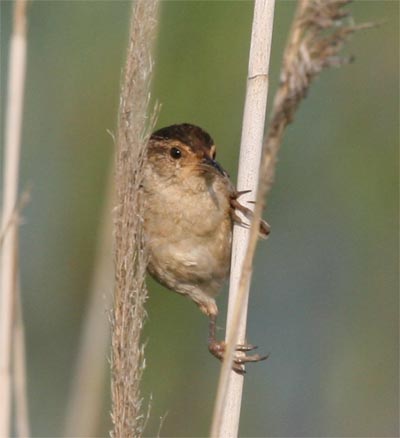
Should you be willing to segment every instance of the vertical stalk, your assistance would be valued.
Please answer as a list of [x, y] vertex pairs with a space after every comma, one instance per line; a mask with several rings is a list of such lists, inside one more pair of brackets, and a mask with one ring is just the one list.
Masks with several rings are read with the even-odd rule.
[[[235, 229], [234, 240], [239, 239], [239, 232], [245, 236], [243, 245], [234, 241], [231, 280], [231, 292], [228, 315], [228, 338], [225, 361], [222, 368], [215, 409], [212, 430], [212, 437], [230, 437], [237, 436], [243, 378], [233, 374], [230, 369], [236, 341], [243, 342], [248, 293], [252, 270], [252, 264], [258, 237], [260, 219], [266, 196], [272, 185], [277, 157], [285, 129], [293, 120], [296, 110], [306, 95], [312, 82], [323, 69], [340, 66], [351, 61], [352, 57], [341, 57], [339, 54], [345, 43], [354, 32], [374, 26], [373, 22], [355, 25], [348, 18], [350, 14], [343, 9], [351, 0], [312, 1], [306, 0], [299, 0], [297, 9], [284, 54], [279, 87], [275, 96], [269, 130], [264, 142], [258, 179], [256, 201], [254, 208], [254, 216], [249, 231]], [[268, 73], [268, 67], [265, 71], [252, 68], [262, 59], [257, 51], [267, 46], [269, 53], [272, 29], [273, 5], [269, 4], [270, 17], [264, 23], [268, 23], [269, 39], [265, 39], [263, 44], [257, 37], [256, 11], [253, 24], [252, 49], [250, 55], [248, 84], [242, 141], [243, 152], [240, 163], [244, 175], [252, 171], [245, 159], [253, 160], [255, 149], [259, 155], [256, 142], [252, 143], [251, 132], [259, 133], [256, 122], [256, 114], [252, 114], [252, 108], [257, 108], [257, 100], [249, 88], [253, 85], [252, 80]], [[241, 186], [245, 183], [250, 184], [254, 179], [247, 179], [240, 172], [238, 190], [249, 189], [255, 190], [253, 186]], [[255, 10], [259, 6], [265, 13], [268, 1], [256, 2]], [[249, 140], [246, 139], [246, 125], [250, 127]], [[261, 43], [257, 50], [253, 48], [253, 44]], [[246, 148], [246, 143], [254, 147]]]
[[114, 300], [112, 320], [111, 382], [113, 433], [114, 438], [142, 437], [146, 421], [146, 415], [143, 411], [143, 401], [140, 389], [140, 382], [145, 365], [143, 345], [141, 335], [146, 315], [144, 306], [147, 296], [145, 281], [147, 259], [144, 247], [141, 187], [148, 140], [154, 125], [154, 117], [149, 117], [148, 112], [153, 63], [151, 54], [152, 44], [156, 32], [159, 0], [136, 0], [132, 15], [128, 50], [122, 83], [116, 141], [117, 145], [115, 177], [114, 240], [114, 261], [115, 273]]
[[9, 437], [10, 429], [11, 401], [11, 355], [13, 340], [13, 329], [15, 310], [15, 299], [17, 272], [17, 235], [18, 231], [17, 224], [13, 216], [17, 201], [21, 130], [24, 87], [26, 64], [26, 0], [14, 0], [13, 28], [10, 45], [10, 49], [6, 111], [4, 175], [3, 190], [2, 233], [5, 232], [1, 250], [0, 268], [1, 272], [0, 309], [0, 437]]
[[[252, 190], [240, 200], [245, 203], [250, 200], [254, 200], [257, 186], [262, 147], [268, 91], [268, 75], [275, 0], [256, 0], [254, 10], [246, 96], [243, 121], [237, 190]], [[249, 239], [249, 230], [236, 226], [234, 230], [227, 325], [227, 342], [226, 355], [222, 368], [214, 411], [213, 422], [211, 432], [211, 437], [233, 437], [238, 435], [240, 413], [243, 384], [243, 376], [237, 374], [231, 370], [232, 362], [236, 344], [245, 342], [248, 297], [250, 279], [250, 275], [247, 276], [247, 283], [240, 289], [239, 284], [246, 268], [251, 275], [251, 267], [245, 267], [244, 262]]]

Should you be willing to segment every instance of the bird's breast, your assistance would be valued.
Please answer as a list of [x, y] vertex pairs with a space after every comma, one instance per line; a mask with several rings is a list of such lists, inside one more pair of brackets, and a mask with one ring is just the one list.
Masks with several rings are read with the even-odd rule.
[[189, 189], [183, 185], [179, 187], [166, 185], [156, 192], [149, 194], [145, 199], [145, 233], [150, 255], [150, 261], [149, 270], [156, 279], [171, 289], [184, 293], [188, 287], [197, 286], [202, 287], [211, 295], [215, 295], [229, 272], [232, 230], [232, 224], [228, 191], [227, 187], [221, 184], [202, 185], [196, 188], [192, 183]]

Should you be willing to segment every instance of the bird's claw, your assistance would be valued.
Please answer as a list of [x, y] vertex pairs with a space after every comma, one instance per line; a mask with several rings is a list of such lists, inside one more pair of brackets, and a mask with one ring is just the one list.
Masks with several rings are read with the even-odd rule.
[[[235, 349], [235, 353], [232, 366], [233, 371], [237, 372], [237, 373], [242, 375], [246, 373], [245, 364], [251, 362], [258, 362], [267, 359], [269, 355], [262, 355], [256, 354], [248, 355], [244, 353], [248, 352], [253, 350], [259, 347], [249, 344], [238, 344]], [[210, 342], [208, 346], [210, 353], [220, 360], [223, 360], [226, 347], [226, 343], [223, 341], [217, 341], [215, 340]]]

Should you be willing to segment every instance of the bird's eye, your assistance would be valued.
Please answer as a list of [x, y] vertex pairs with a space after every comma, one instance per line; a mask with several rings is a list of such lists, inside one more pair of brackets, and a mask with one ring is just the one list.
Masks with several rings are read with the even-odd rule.
[[171, 157], [175, 159], [177, 159], [181, 158], [182, 154], [181, 150], [175, 147], [173, 147], [172, 149], [171, 147], [170, 153]]

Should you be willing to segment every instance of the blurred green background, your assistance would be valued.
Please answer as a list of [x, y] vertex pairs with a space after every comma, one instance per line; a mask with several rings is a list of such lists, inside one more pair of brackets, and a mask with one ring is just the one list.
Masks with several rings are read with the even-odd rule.
[[[276, 179], [265, 216], [272, 227], [271, 239], [259, 245], [254, 271], [248, 329], [249, 340], [271, 354], [267, 362], [250, 367], [246, 377], [240, 436], [311, 437], [398, 437], [399, 380], [398, 375], [398, 235], [399, 3], [395, 1], [357, 1], [350, 5], [356, 22], [385, 20], [385, 25], [356, 34], [346, 50], [357, 56], [354, 64], [324, 73], [312, 88], [284, 139]], [[108, 130], [115, 131], [119, 86], [126, 45], [130, 3], [123, 1], [39, 1], [29, 4], [29, 43], [21, 170], [21, 190], [31, 184], [31, 201], [24, 211], [24, 223], [21, 229], [21, 266], [23, 301], [26, 322], [29, 395], [33, 436], [61, 436], [67, 402], [92, 273], [113, 148]], [[157, 127], [179, 122], [194, 122], [209, 131], [218, 145], [218, 159], [235, 179], [237, 167], [253, 4], [249, 1], [163, 1], [161, 11], [153, 96], [163, 104]], [[156, 436], [161, 417], [166, 415], [160, 436], [192, 437], [208, 435], [220, 364], [206, 352], [207, 321], [192, 303], [150, 282], [149, 319], [146, 326], [147, 360], [143, 389], [146, 400], [152, 394], [152, 411], [146, 435]], [[295, 5], [293, 1], [277, 1], [271, 65], [270, 103], [276, 87], [282, 53]], [[1, 104], [3, 125], [12, 3], [1, 1]], [[107, 437], [110, 425], [107, 404], [96, 434]], [[223, 315], [226, 308], [226, 292], [218, 300]]]

